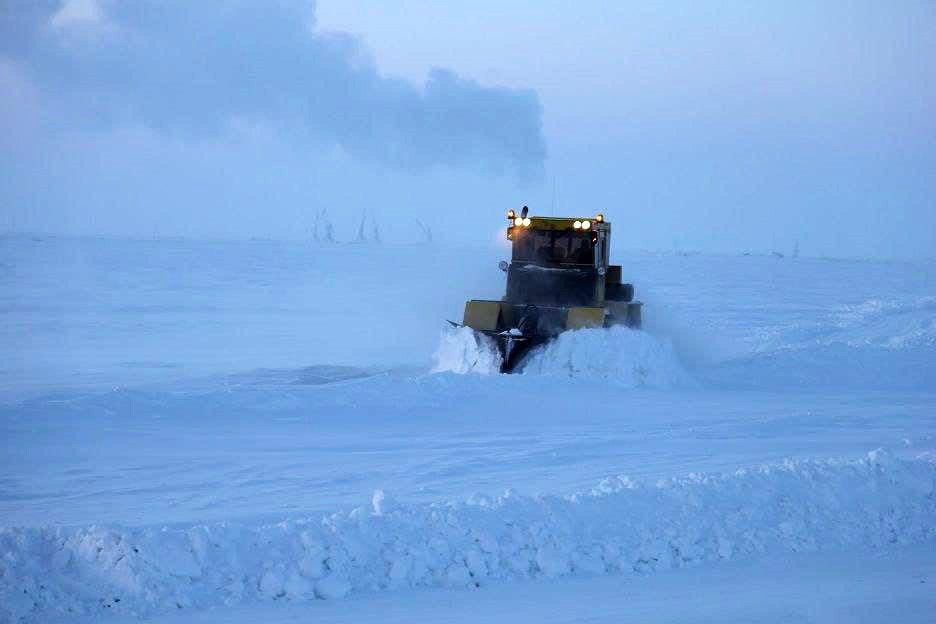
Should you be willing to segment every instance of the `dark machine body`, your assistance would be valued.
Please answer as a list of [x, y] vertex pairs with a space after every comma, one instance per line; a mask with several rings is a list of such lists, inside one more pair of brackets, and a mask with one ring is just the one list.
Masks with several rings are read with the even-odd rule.
[[584, 218], [529, 217], [525, 206], [520, 216], [509, 210], [507, 236], [512, 243], [512, 257], [509, 263], [502, 261], [499, 266], [507, 273], [506, 295], [500, 300], [471, 300], [466, 303], [463, 325], [492, 338], [501, 352], [501, 372], [511, 372], [530, 348], [548, 341], [564, 331], [592, 327], [605, 327], [618, 324], [639, 328], [641, 324], [641, 303], [634, 301], [634, 286], [621, 282], [621, 266], [609, 264], [611, 225], [600, 215]]

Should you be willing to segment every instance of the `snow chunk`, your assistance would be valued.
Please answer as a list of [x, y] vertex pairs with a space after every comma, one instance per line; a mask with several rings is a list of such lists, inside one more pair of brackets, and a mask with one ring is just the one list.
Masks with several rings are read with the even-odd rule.
[[373, 515], [381, 516], [392, 512], [398, 505], [393, 497], [388, 495], [382, 490], [379, 489], [374, 491], [372, 498]]
[[442, 332], [439, 346], [433, 356], [434, 362], [432, 372], [451, 372], [459, 374], [473, 373], [486, 375], [499, 372], [501, 359], [496, 347], [492, 340], [484, 335], [478, 334], [468, 327], [460, 327]]

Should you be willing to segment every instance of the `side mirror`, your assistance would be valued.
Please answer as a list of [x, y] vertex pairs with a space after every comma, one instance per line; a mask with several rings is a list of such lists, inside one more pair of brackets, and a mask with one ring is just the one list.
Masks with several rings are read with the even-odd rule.
[[498, 264], [498, 268], [504, 272], [507, 272], [508, 268], [509, 265], [507, 261], [503, 260], [500, 260]]

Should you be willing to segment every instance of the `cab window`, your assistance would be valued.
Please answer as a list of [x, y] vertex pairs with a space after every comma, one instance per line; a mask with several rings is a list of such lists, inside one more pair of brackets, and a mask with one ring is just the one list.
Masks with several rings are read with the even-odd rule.
[[538, 264], [571, 264], [590, 265], [594, 263], [594, 247], [592, 243], [590, 234], [569, 231], [532, 230], [516, 231], [513, 248], [513, 260]]

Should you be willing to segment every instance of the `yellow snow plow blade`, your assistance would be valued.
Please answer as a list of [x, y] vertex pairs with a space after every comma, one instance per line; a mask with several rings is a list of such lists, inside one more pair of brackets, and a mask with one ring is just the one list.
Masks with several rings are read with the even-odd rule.
[[593, 327], [602, 327], [604, 323], [604, 307], [571, 307], [568, 311], [566, 323], [566, 329], [570, 330]]
[[476, 330], [483, 331], [492, 331], [497, 329], [500, 315], [501, 305], [498, 301], [471, 300], [466, 303], [464, 318], [464, 325]]

